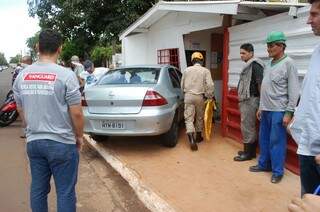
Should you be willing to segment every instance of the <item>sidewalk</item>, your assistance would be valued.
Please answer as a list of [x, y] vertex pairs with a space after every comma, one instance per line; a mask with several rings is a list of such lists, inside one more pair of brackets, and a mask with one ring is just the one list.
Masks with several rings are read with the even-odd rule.
[[177, 211], [190, 212], [198, 211], [205, 212], [228, 212], [267, 211], [280, 212], [287, 211], [287, 206], [293, 196], [300, 196], [300, 184], [299, 177], [286, 170], [283, 180], [278, 184], [274, 184], [270, 183], [271, 173], [252, 173], [248, 171], [249, 166], [256, 164], [256, 160], [241, 162], [234, 162], [233, 158], [241, 146], [228, 138], [222, 138], [217, 131], [211, 141], [200, 143], [198, 152], [191, 152], [188, 145], [184, 131], [181, 129], [179, 143], [175, 148], [171, 149], [162, 147], [158, 138], [139, 138], [117, 137], [112, 138], [98, 145], [106, 150], [115, 158], [121, 161], [123, 166], [128, 168], [147, 188], [155, 192], [172, 207]]

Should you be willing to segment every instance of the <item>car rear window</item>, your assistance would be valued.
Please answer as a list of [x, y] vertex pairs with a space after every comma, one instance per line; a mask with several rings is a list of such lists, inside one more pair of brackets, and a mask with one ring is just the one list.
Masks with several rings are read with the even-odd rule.
[[125, 68], [123, 69], [119, 69], [111, 70], [108, 72], [99, 80], [98, 85], [119, 84], [156, 84], [158, 80], [160, 71], [160, 68]]

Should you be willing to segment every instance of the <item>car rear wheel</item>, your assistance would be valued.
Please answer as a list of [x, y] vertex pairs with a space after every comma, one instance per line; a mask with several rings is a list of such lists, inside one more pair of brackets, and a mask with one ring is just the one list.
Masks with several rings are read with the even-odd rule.
[[98, 135], [94, 134], [90, 134], [91, 138], [93, 139], [97, 142], [102, 142], [108, 140], [109, 137], [107, 136]]
[[167, 147], [171, 147], [169, 148], [175, 147], [178, 141], [179, 127], [178, 118], [176, 113], [172, 123], [171, 127], [168, 132], [166, 132], [163, 136], [162, 144]]

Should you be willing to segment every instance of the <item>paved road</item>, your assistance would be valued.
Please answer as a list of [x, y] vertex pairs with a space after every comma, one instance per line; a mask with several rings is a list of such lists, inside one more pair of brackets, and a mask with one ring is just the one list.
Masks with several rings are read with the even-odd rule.
[[[78, 200], [77, 204], [78, 212], [138, 212], [145, 212], [149, 211], [145, 207], [139, 200], [129, 185], [111, 167], [102, 160], [98, 154], [86, 145], [81, 153], [79, 175], [77, 187]], [[25, 150], [25, 141], [19, 137], [21, 130], [21, 123], [19, 120], [6, 128], [0, 128], [0, 212], [23, 212], [30, 211], [29, 206], [29, 191], [30, 177], [27, 156]], [[9, 70], [8, 72], [0, 72], [0, 100], [3, 100], [7, 90], [11, 87], [8, 79], [12, 76]], [[50, 211], [56, 211], [55, 201], [56, 201], [54, 186], [52, 181], [52, 191], [49, 196], [49, 205]]]
[[11, 83], [12, 75], [11, 73], [12, 69], [10, 68], [8, 69], [6, 69], [1, 72], [0, 73], [0, 104], [2, 104], [4, 100], [6, 95], [11, 88]]

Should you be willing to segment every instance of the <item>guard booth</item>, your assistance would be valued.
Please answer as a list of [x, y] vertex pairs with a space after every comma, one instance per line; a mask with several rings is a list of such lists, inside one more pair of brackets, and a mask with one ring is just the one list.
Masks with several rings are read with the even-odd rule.
[[[309, 7], [297, 9], [296, 17], [290, 16], [287, 12], [239, 25], [228, 28], [229, 36], [229, 52], [228, 56], [229, 66], [225, 82], [227, 82], [224, 88], [224, 96], [223, 121], [223, 131], [224, 135], [239, 141], [241, 140], [240, 121], [240, 113], [238, 109], [238, 104], [237, 91], [236, 89], [239, 78], [239, 74], [241, 70], [241, 61], [239, 57], [239, 46], [245, 42], [249, 42], [253, 44], [255, 48], [255, 55], [267, 62], [269, 61], [268, 55], [266, 49], [266, 45], [264, 42], [267, 33], [273, 31], [283, 31], [287, 38], [287, 45], [286, 52], [294, 61], [298, 69], [300, 84], [301, 85], [304, 76], [308, 68], [308, 64], [313, 50], [318, 43], [317, 39], [313, 34], [310, 26], [306, 24], [309, 13]], [[286, 168], [296, 173], [299, 173], [299, 169], [298, 158], [296, 153], [297, 145], [289, 135], [288, 137], [286, 164]]]
[[[309, 4], [261, 2], [231, 0], [229, 1], [214, 1], [170, 2], [160, 1], [123, 32], [120, 36], [122, 43], [122, 59], [123, 65], [153, 64], [170, 64], [176, 66], [183, 72], [190, 63], [190, 55], [195, 51], [200, 51], [205, 56], [205, 65], [211, 72], [214, 81], [216, 98], [222, 111], [218, 115], [221, 120], [222, 135], [241, 142], [240, 119], [240, 113], [238, 108], [237, 85], [243, 63], [240, 59], [239, 52], [240, 45], [247, 42], [253, 43], [255, 50], [255, 55], [266, 62], [269, 60], [266, 49], [265, 39], [269, 31], [282, 30], [288, 38], [286, 53], [296, 61], [301, 82], [307, 70], [308, 63], [313, 49], [317, 43], [317, 41], [310, 28], [306, 23], [308, 15], [309, 7], [302, 7]], [[295, 143], [289, 138], [286, 167], [297, 174], [298, 164]]]

